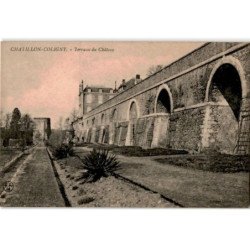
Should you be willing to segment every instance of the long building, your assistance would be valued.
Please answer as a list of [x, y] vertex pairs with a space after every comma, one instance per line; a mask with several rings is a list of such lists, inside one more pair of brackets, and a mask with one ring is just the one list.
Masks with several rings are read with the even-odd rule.
[[[184, 149], [196, 152], [211, 150], [232, 154], [249, 154], [250, 148], [250, 43], [222, 43], [214, 42], [205, 44], [170, 64], [154, 74], [144, 79], [140, 79], [139, 75], [128, 81], [124, 80], [118, 90], [109, 89], [109, 98], [99, 97], [102, 101], [91, 107], [90, 103], [84, 108], [84, 98], [79, 98], [80, 116], [73, 124], [76, 138], [80, 141], [98, 143], [104, 143], [120, 145], [137, 145], [145, 148], [160, 147], [169, 147], [175, 149]], [[94, 96], [102, 94], [100, 88], [89, 89], [80, 87], [79, 97], [85, 92], [90, 93], [89, 101], [96, 100]]]

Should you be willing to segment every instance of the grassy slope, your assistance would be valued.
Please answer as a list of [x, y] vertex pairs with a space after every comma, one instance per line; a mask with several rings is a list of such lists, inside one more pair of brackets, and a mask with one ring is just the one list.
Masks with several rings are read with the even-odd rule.
[[167, 164], [174, 165], [185, 168], [193, 169], [197, 169], [206, 171], [219, 172], [223, 172], [227, 173], [234, 172], [249, 172], [250, 170], [250, 157], [248, 156], [241, 156], [221, 154], [214, 154], [210, 155], [192, 155], [185, 157], [167, 157], [155, 159], [155, 161], [156, 161], [163, 164]]

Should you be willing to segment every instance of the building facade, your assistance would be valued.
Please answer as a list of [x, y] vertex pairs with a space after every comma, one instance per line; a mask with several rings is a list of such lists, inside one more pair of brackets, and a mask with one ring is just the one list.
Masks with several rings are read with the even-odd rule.
[[250, 148], [250, 43], [207, 43], [165, 67], [149, 77], [142, 80], [135, 76], [135, 82], [126, 88], [126, 80], [112, 98], [106, 100], [101, 104], [89, 109], [83, 109], [82, 114], [74, 123], [75, 135], [80, 141], [98, 143], [106, 143], [120, 145], [137, 145], [145, 148], [160, 147], [169, 147], [175, 149], [183, 149], [199, 152], [209, 150], [214, 150], [225, 153], [234, 154], [249, 154]]
[[35, 144], [39, 142], [43, 142], [48, 140], [50, 136], [51, 132], [51, 125], [50, 118], [33, 118], [35, 125], [33, 136], [33, 141]]
[[111, 88], [100, 87], [96, 87], [84, 86], [83, 80], [79, 87], [79, 117], [81, 117], [89, 112], [98, 106], [115, 96], [115, 91]]

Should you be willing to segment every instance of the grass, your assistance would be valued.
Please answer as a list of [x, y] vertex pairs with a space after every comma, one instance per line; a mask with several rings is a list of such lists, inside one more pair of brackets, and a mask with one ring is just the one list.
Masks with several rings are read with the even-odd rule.
[[164, 148], [157, 148], [143, 149], [142, 147], [136, 146], [123, 146], [109, 145], [97, 144], [93, 144], [88, 146], [89, 148], [98, 149], [108, 150], [113, 152], [115, 154], [120, 154], [125, 156], [140, 157], [150, 156], [167, 155], [187, 154], [188, 154], [188, 152], [184, 150], [179, 150]]
[[[120, 159], [121, 163], [121, 167], [118, 173], [155, 191], [157, 191], [166, 196], [176, 201], [186, 207], [245, 207], [249, 206], [249, 173], [244, 172], [232, 173], [228, 173], [205, 171], [181, 167], [177, 167], [172, 164], [168, 165], [161, 164], [150, 158], [137, 158], [127, 157]], [[179, 159], [179, 156], [174, 157]], [[180, 156], [183, 157], [190, 157], [188, 156]]]
[[8, 198], [5, 206], [18, 207], [64, 207], [65, 203], [60, 192], [48, 155], [45, 149], [37, 149], [30, 156], [28, 161], [24, 169], [24, 172], [20, 172], [17, 183], [15, 183], [14, 190]]
[[240, 156], [215, 153], [208, 155], [190, 155], [186, 157], [169, 157], [157, 159], [153, 159], [156, 161], [163, 164], [167, 164], [174, 165], [185, 168], [196, 169], [205, 171], [218, 172], [230, 173], [239, 172], [250, 172], [250, 156]]
[[[133, 157], [122, 157], [117, 159], [121, 162], [121, 166], [117, 173], [121, 175], [161, 193], [166, 196], [178, 202], [186, 207], [244, 207], [248, 206], [249, 196], [249, 180], [248, 173], [243, 172], [237, 173], [226, 173], [206, 171], [199, 171], [186, 167], [176, 167], [174, 164], [166, 165], [156, 162], [154, 158], [143, 157], [139, 158]], [[71, 157], [70, 158], [59, 160], [71, 166], [67, 169], [74, 174], [77, 170], [82, 169], [82, 162], [76, 157]], [[191, 159], [194, 161], [200, 157], [200, 155], [182, 155], [178, 156], [167, 156], [174, 162], [181, 158], [185, 162], [184, 158]], [[81, 156], [88, 154], [88, 151], [78, 149], [77, 155]], [[163, 156], [161, 159], [168, 158]]]
[[1, 149], [0, 152], [0, 170], [2, 169], [4, 165], [10, 161], [19, 154], [22, 152], [20, 150], [12, 149]]

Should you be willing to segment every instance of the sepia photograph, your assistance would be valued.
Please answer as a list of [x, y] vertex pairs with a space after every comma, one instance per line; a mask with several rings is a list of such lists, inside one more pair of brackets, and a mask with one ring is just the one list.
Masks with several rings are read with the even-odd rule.
[[246, 42], [122, 41], [2, 41], [1, 46], [1, 80], [0, 207], [34, 207], [131, 208], [249, 208], [250, 131], [250, 43]]

